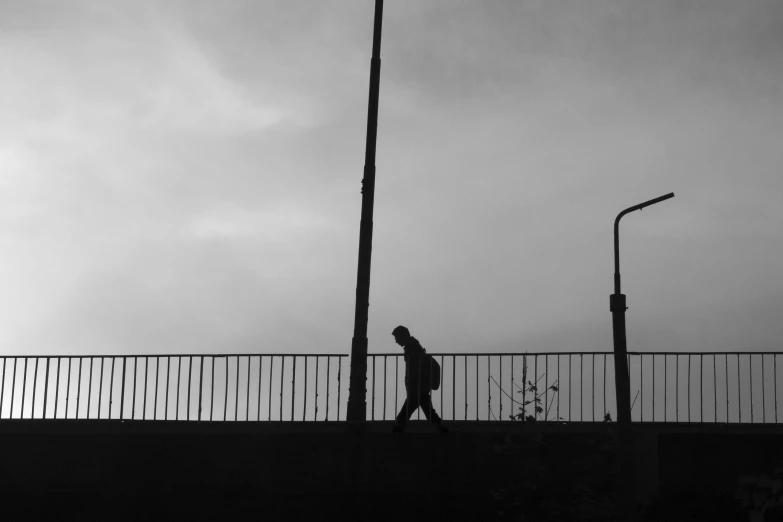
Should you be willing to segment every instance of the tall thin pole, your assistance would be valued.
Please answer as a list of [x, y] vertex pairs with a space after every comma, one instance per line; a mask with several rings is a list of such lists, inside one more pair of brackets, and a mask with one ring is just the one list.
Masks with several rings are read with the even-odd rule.
[[367, 333], [370, 281], [375, 180], [375, 165], [380, 75], [381, 62], [380, 57], [383, 4], [383, 0], [376, 0], [375, 7], [373, 39], [371, 63], [364, 177], [362, 183], [362, 201], [357, 279], [354, 334], [352, 339], [350, 381], [347, 417], [348, 422], [361, 422], [366, 420], [366, 402], [367, 358], [368, 346]]
[[636, 520], [634, 479], [633, 474], [630, 387], [630, 380], [627, 357], [626, 328], [625, 313], [627, 309], [626, 302], [626, 295], [621, 293], [621, 281], [619, 261], [619, 224], [622, 217], [627, 214], [673, 197], [673, 192], [626, 209], [617, 216], [614, 223], [614, 294], [610, 294], [610, 310], [612, 314], [617, 416], [617, 425], [618, 429], [616, 451], [618, 469], [620, 477], [620, 520], [627, 522]]

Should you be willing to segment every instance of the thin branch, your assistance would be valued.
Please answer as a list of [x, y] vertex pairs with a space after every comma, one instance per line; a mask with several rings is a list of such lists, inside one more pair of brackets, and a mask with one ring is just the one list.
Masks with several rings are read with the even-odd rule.
[[551, 409], [551, 407], [555, 397], [555, 395], [553, 392], [553, 396], [547, 409], [545, 413], [545, 420], [548, 420], [548, 414]]
[[636, 400], [637, 399], [639, 395], [639, 391], [637, 391], [637, 393], [635, 397], [631, 407], [631, 411], [632, 411], [635, 404]]
[[505, 394], [512, 402], [524, 407], [527, 405], [523, 403], [515, 400], [515, 399], [504, 390], [500, 386], [494, 378], [494, 377], [490, 376], [490, 377], [493, 381], [497, 385], [501, 392]]
[[493, 420], [497, 421], [497, 418], [495, 416], [493, 410], [492, 412], [491, 404], [489, 404], [488, 407], [489, 407], [489, 411], [493, 419]]

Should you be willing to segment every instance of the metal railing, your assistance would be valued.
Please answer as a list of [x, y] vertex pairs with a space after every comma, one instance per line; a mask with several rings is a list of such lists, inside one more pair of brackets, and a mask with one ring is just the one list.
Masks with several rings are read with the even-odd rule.
[[777, 358], [782, 353], [758, 352], [731, 353], [669, 352], [635, 353], [629, 357], [629, 371], [631, 379], [632, 420], [648, 422], [747, 423], [777, 423], [783, 421], [783, 412], [778, 413], [778, 397], [783, 398], [783, 376], [777, 372]]
[[[500, 353], [469, 354], [461, 353], [431, 354], [441, 367], [440, 389], [432, 392], [432, 406], [442, 419], [448, 421], [527, 421], [602, 422], [608, 412], [615, 419], [614, 365], [611, 352], [563, 352], [559, 353], [532, 353], [522, 354]], [[368, 363], [368, 420], [394, 420], [406, 396], [404, 380], [405, 364], [402, 354], [371, 354]], [[419, 410], [413, 413], [417, 419], [423, 418], [423, 412]]]
[[342, 377], [345, 355], [301, 354], [281, 354], [237, 355], [74, 356], [0, 357], [0, 419], [97, 419], [219, 421], [340, 420], [344, 417], [343, 401], [347, 396]]
[[[446, 421], [529, 421], [600, 422], [617, 419], [613, 354], [609, 352], [564, 352], [516, 354], [499, 353], [483, 354], [432, 354], [441, 367], [440, 389], [432, 393], [433, 408]], [[783, 399], [783, 372], [777, 372], [778, 353], [745, 352], [721, 353], [633, 353], [628, 354], [631, 389], [631, 418], [633, 422], [777, 423], [783, 421], [783, 412], [778, 413], [778, 398]], [[393, 420], [405, 396], [403, 377], [405, 365], [399, 354], [374, 354], [368, 362], [368, 420]], [[423, 417], [420, 410], [414, 413], [419, 420]]]
[[[349, 380], [341, 378], [348, 365], [347, 355], [308, 354], [169, 355], [0, 357], [0, 419], [102, 419], [208, 421], [305, 421], [345, 420]], [[599, 422], [616, 419], [613, 354], [609, 352], [564, 352], [560, 353], [454, 353], [432, 354], [440, 366], [440, 388], [432, 393], [432, 407], [445, 421], [564, 422]], [[628, 354], [633, 422], [777, 423], [783, 421], [783, 412], [778, 413], [778, 398], [783, 399], [783, 372], [777, 373], [777, 353], [674, 353], [660, 352]], [[405, 362], [401, 353], [369, 354], [367, 376], [367, 420], [372, 421], [394, 420], [405, 399]], [[414, 418], [424, 418], [420, 409], [414, 412]]]

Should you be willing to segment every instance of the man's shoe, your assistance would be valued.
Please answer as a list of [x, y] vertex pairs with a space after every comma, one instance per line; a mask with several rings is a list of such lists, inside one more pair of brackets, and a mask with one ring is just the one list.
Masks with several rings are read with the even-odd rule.
[[398, 424], [393, 427], [392, 433], [396, 434], [403, 433], [404, 429], [404, 426]]
[[439, 424], [438, 427], [439, 432], [442, 433], [449, 433], [449, 431], [446, 427], [441, 424]]

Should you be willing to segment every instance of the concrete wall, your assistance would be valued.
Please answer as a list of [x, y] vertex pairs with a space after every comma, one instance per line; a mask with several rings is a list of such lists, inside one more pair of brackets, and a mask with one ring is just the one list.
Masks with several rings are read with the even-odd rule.
[[[613, 479], [612, 424], [571, 426], [479, 425], [455, 426], [450, 434], [438, 434], [427, 425], [414, 423], [404, 436], [391, 435], [391, 424], [375, 423], [364, 434], [346, 432], [345, 423], [203, 423], [84, 421], [0, 421], [0, 486], [2, 506], [27, 517], [36, 512], [41, 520], [66, 511], [88, 515], [112, 513], [112, 518], [158, 515], [164, 518], [241, 515], [248, 511], [281, 519], [354, 513], [380, 512], [390, 520], [423, 516], [431, 509], [444, 518], [449, 509], [453, 516], [472, 514], [490, 519], [488, 512], [497, 509], [491, 491], [547, 484], [567, 489], [570, 484], [604, 484]], [[658, 494], [694, 486], [727, 490], [742, 471], [758, 468], [783, 455], [780, 434], [748, 433], [662, 432], [660, 427], [635, 427], [635, 472], [639, 500], [648, 502]]]

